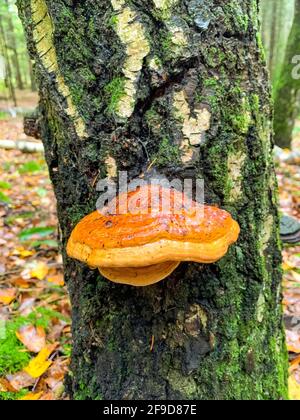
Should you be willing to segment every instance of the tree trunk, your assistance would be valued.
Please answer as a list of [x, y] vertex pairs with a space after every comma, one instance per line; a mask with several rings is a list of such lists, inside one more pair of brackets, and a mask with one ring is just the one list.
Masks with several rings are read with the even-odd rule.
[[274, 123], [275, 137], [275, 141], [277, 145], [284, 148], [291, 146], [293, 130], [295, 125], [296, 118], [299, 116], [300, 106], [300, 57], [299, 53], [300, 33], [300, 0], [297, 0], [295, 7], [296, 8], [293, 26], [289, 38], [284, 62], [281, 74], [276, 91], [275, 104], [275, 119]]
[[29, 57], [28, 62], [29, 71], [30, 79], [30, 85], [32, 93], [37, 91], [36, 83], [34, 75], [34, 71], [33, 64], [32, 60]]
[[[282, 321], [281, 296], [281, 255], [279, 247], [276, 184], [272, 160], [270, 93], [258, 37], [258, 9], [256, 0], [236, 0], [231, 2], [204, 0], [200, 3], [192, 0], [173, 1], [115, 0], [66, 2], [61, 0], [18, 0], [19, 11], [27, 32], [29, 51], [36, 62], [42, 117], [42, 135], [46, 156], [58, 203], [58, 213], [62, 235], [65, 273], [73, 307], [73, 336], [72, 373], [68, 380], [69, 394], [76, 399], [283, 399], [287, 397], [287, 358]], [[114, 177], [117, 169], [128, 171], [130, 180], [142, 173], [149, 164], [170, 178], [201, 178], [205, 180], [206, 200], [230, 211], [242, 226], [240, 240], [219, 263], [207, 266], [198, 264], [182, 264], [170, 278], [151, 287], [138, 288], [110, 283], [84, 265], [67, 258], [64, 250], [71, 230], [82, 217], [94, 209], [97, 198], [96, 182], [107, 175]]]
[[274, 90], [278, 81], [284, 59], [286, 47], [294, 16], [294, 6], [295, 0], [261, 0], [261, 9], [262, 31], [263, 44], [265, 48], [269, 69]]
[[24, 86], [22, 78], [21, 69], [18, 54], [16, 41], [15, 36], [14, 27], [12, 19], [10, 15], [9, 9], [9, 5], [8, 0], [5, 1], [5, 2], [7, 6], [7, 18], [6, 16], [7, 22], [8, 33], [7, 35], [8, 43], [12, 53], [12, 63], [14, 68], [16, 80], [16, 85], [18, 89], [23, 90]]
[[270, 36], [270, 42], [269, 63], [269, 70], [270, 68], [271, 79], [273, 80], [274, 73], [276, 64], [277, 44], [278, 22], [280, 5], [277, 2], [282, 0], [277, 0], [273, 2], [272, 12], [270, 28], [271, 35]]
[[0, 15], [0, 31], [1, 49], [5, 62], [5, 69], [6, 73], [5, 78], [6, 85], [8, 89], [11, 100], [12, 99], [14, 106], [17, 106], [17, 101], [16, 97], [15, 90], [12, 78], [12, 73], [9, 54], [8, 53], [7, 42], [3, 26], [3, 22], [1, 21], [2, 17]]

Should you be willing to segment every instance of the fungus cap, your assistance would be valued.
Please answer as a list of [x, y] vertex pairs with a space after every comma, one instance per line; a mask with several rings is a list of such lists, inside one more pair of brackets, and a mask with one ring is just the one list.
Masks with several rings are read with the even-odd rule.
[[[104, 209], [92, 213], [81, 220], [72, 233], [67, 246], [67, 252], [69, 256], [86, 263], [90, 266], [98, 267], [104, 276], [113, 281], [122, 282], [122, 274], [126, 283], [133, 284], [138, 283], [144, 279], [147, 284], [151, 284], [164, 278], [182, 261], [192, 261], [200, 263], [214, 263], [227, 253], [228, 247], [236, 241], [240, 231], [239, 226], [227, 212], [218, 208], [199, 204], [186, 198], [181, 192], [156, 185], [147, 185], [136, 191], [120, 194], [115, 202], [111, 201]], [[164, 204], [169, 201], [170, 205], [166, 211]], [[128, 211], [131, 206], [134, 210]], [[126, 268], [131, 269], [125, 273]]]

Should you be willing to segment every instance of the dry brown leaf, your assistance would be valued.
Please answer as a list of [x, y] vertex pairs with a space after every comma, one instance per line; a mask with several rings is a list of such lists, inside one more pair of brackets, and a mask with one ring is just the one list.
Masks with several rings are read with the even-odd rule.
[[5, 304], [3, 305], [8, 305], [15, 299], [16, 295], [16, 289], [14, 288], [3, 288], [5, 289], [0, 289], [0, 303]]
[[47, 281], [57, 286], [63, 286], [65, 285], [64, 278], [63, 274], [58, 274], [54, 276], [52, 276], [47, 278]]
[[0, 378], [0, 390], [3, 392], [14, 392], [12, 393], [19, 391], [14, 387], [13, 387], [9, 380], [5, 378]]
[[28, 325], [21, 327], [16, 333], [17, 338], [21, 341], [30, 352], [39, 353], [46, 345], [46, 335], [44, 330], [41, 326], [36, 328], [32, 325]]
[[52, 392], [48, 392], [44, 394], [40, 397], [39, 401], [40, 400], [47, 401], [51, 400], [55, 400], [56, 399], [54, 393]]
[[19, 277], [15, 279], [12, 279], [11, 281], [15, 286], [25, 289], [29, 288], [30, 286], [29, 282], [20, 277]]
[[35, 379], [34, 379], [24, 371], [22, 371], [12, 375], [7, 375], [6, 378], [7, 380], [10, 384], [16, 391], [20, 391], [21, 389], [30, 387], [30, 386], [34, 385]]
[[300, 274], [295, 271], [291, 271], [293, 272], [291, 273], [293, 277], [293, 278], [295, 281], [300, 283]]

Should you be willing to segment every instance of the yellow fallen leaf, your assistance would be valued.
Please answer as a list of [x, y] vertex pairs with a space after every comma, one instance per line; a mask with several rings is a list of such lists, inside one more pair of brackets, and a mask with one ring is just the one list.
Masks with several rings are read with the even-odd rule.
[[48, 273], [49, 269], [47, 265], [43, 262], [38, 262], [36, 266], [31, 270], [30, 274], [31, 278], [36, 278], [40, 280], [44, 280]]
[[44, 392], [41, 392], [37, 393], [30, 393], [23, 397], [18, 400], [39, 400], [43, 393]]
[[7, 305], [8, 305], [15, 299], [16, 295], [16, 289], [14, 288], [6, 288], [4, 289], [0, 289], [0, 303]]
[[288, 344], [287, 346], [288, 352], [298, 354], [300, 354], [300, 345], [299, 347], [293, 346], [295, 345], [290, 345]]
[[30, 256], [34, 255], [34, 252], [26, 250], [22, 250], [19, 255], [23, 258], [26, 258]]
[[43, 348], [35, 358], [31, 360], [27, 367], [24, 368], [24, 371], [34, 378], [38, 378], [46, 372], [53, 362], [48, 360], [47, 360], [53, 351], [55, 347], [56, 346], [48, 346], [44, 348]]
[[300, 402], [300, 385], [293, 376], [290, 376], [289, 381], [289, 396], [291, 400], [299, 400]]
[[284, 271], [289, 271], [293, 269], [294, 268], [287, 263], [285, 261], [282, 265], [283, 272]]

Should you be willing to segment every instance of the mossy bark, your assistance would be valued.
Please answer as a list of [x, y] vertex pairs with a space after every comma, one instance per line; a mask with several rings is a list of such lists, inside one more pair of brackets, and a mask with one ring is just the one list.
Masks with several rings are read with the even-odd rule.
[[[166, 1], [162, 0], [108, 1], [18, 0], [20, 14], [27, 32], [29, 50], [36, 61], [36, 73], [39, 85], [42, 135], [51, 177], [57, 198], [63, 250], [72, 228], [82, 217], [95, 208], [97, 197], [96, 182], [108, 174], [113, 177], [117, 170], [127, 170], [131, 179], [137, 176], [150, 164], [170, 178], [200, 177], [205, 180], [206, 200], [230, 211], [241, 225], [241, 239], [220, 262], [214, 265], [182, 264], [169, 279], [151, 287], [137, 288], [110, 283], [85, 266], [64, 256], [65, 274], [73, 307], [73, 337], [72, 372], [68, 380], [68, 391], [73, 399], [283, 399], [287, 397], [287, 357], [282, 323], [280, 254], [275, 178], [272, 160], [270, 96], [258, 31], [258, 9], [256, 0], [199, 0]], [[134, 28], [135, 40], [130, 33]]]
[[275, 113], [274, 117], [275, 143], [279, 146], [284, 148], [291, 147], [291, 145], [295, 123], [300, 111], [300, 56], [299, 52], [300, 36], [300, 0], [297, 0], [295, 4], [295, 14], [294, 21], [289, 38], [284, 63], [283, 61], [282, 71], [277, 86], [275, 86]]

